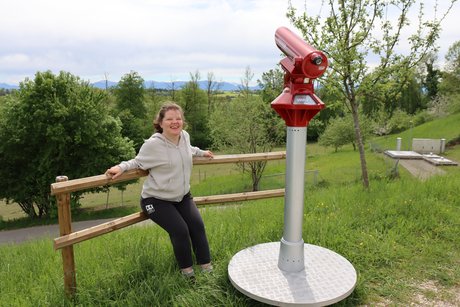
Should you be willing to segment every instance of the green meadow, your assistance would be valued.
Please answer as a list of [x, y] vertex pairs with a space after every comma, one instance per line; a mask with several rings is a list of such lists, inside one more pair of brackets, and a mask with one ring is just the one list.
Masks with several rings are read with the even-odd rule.
[[[393, 160], [368, 148], [366, 155], [370, 177], [370, 189], [364, 191], [360, 178], [359, 154], [349, 146], [336, 151], [321, 147], [316, 144], [307, 144], [307, 151], [303, 233], [304, 242], [333, 250], [351, 261], [358, 274], [358, 281], [354, 292], [337, 306], [391, 306], [459, 304], [460, 282], [460, 167], [444, 166], [445, 175], [432, 177], [423, 181], [413, 177]], [[67, 298], [64, 293], [61, 253], [53, 250], [52, 239], [46, 238], [19, 244], [0, 245], [0, 306], [260, 306], [264, 305], [238, 292], [229, 281], [227, 267], [233, 255], [245, 248], [262, 243], [279, 241], [282, 237], [284, 201], [282, 197], [270, 199], [200, 207], [206, 226], [215, 269], [211, 274], [198, 273], [193, 283], [179, 275], [167, 234], [155, 224], [148, 222], [133, 226], [74, 245], [76, 265], [77, 293], [74, 298]], [[241, 173], [234, 165], [195, 166], [192, 181], [192, 194], [198, 196], [248, 191], [251, 186], [249, 176]], [[83, 200], [83, 209], [73, 215], [74, 220], [124, 215], [137, 211], [141, 181], [129, 186], [123, 193], [113, 188], [109, 194], [86, 194]], [[395, 149], [397, 136], [407, 140], [412, 137], [459, 139], [460, 113], [416, 127], [400, 134], [375, 139], [370, 142], [384, 149]], [[284, 187], [284, 161], [273, 161], [268, 164], [260, 189], [271, 189]], [[448, 148], [445, 156], [460, 162], [460, 145]], [[12, 228], [20, 220], [2, 221], [3, 228]]]

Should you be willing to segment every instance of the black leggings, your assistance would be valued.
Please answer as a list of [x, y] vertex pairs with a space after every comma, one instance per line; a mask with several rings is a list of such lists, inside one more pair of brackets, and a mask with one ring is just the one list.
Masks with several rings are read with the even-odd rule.
[[192, 255], [191, 251], [192, 247], [198, 264], [205, 264], [210, 262], [210, 254], [208, 242], [203, 221], [190, 193], [188, 192], [180, 202], [174, 202], [157, 199], [152, 197], [141, 199], [141, 205], [142, 209], [149, 217], [153, 221], [168, 232], [178, 264], [181, 269], [189, 267], [193, 265]]

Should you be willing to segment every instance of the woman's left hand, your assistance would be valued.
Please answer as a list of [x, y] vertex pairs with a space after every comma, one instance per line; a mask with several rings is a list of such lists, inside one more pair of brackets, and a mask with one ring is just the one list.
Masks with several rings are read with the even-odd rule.
[[206, 157], [213, 158], [214, 156], [214, 155], [211, 151], [207, 150], [205, 150], [203, 156]]

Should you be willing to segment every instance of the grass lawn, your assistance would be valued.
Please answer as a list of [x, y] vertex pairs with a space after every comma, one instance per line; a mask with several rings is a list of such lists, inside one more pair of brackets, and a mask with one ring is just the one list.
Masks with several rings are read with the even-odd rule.
[[[196, 284], [190, 284], [178, 274], [168, 237], [160, 228], [151, 223], [144, 226], [134, 226], [81, 243], [74, 247], [77, 272], [78, 293], [74, 302], [68, 301], [63, 294], [62, 266], [60, 253], [53, 251], [51, 240], [39, 240], [24, 244], [0, 246], [0, 301], [8, 306], [61, 306], [66, 305], [97, 306], [142, 306], [146, 305], [197, 306], [258, 306], [259, 304], [235, 290], [228, 280], [227, 267], [232, 256], [242, 249], [261, 243], [279, 241], [282, 235], [283, 223], [283, 200], [278, 198], [241, 203], [223, 207], [207, 207], [201, 209], [207, 230], [216, 272], [210, 275], [198, 274]], [[338, 305], [346, 306], [386, 304], [409, 305], [420, 296], [433, 302], [454, 302], [460, 279], [460, 203], [458, 196], [460, 177], [457, 172], [443, 176], [435, 177], [423, 182], [412, 180], [373, 180], [370, 191], [364, 192], [359, 182], [336, 186], [309, 188], [306, 193], [303, 234], [305, 242], [333, 250], [348, 259], [358, 272], [358, 284], [352, 295]], [[422, 286], [434, 285], [436, 290]]]
[[460, 138], [460, 113], [455, 114], [443, 118], [439, 118], [421, 125], [412, 128], [397, 134], [390, 135], [373, 139], [372, 142], [379, 144], [382, 148], [396, 150], [396, 140], [399, 136], [401, 139], [401, 150], [411, 150], [411, 142], [412, 138], [425, 138], [440, 139], [444, 138], [448, 141]]
[[[371, 184], [368, 192], [362, 188], [358, 153], [352, 150], [351, 146], [342, 148], [338, 152], [320, 147], [316, 144], [308, 144], [306, 169], [319, 171], [315, 182], [309, 171], [306, 178], [303, 235], [305, 242], [333, 250], [348, 259], [358, 272], [358, 281], [355, 291], [337, 306], [408, 306], [412, 304], [426, 306], [453, 306], [460, 305], [460, 167], [443, 167], [448, 173], [421, 182], [399, 167], [399, 177], [392, 180], [388, 176], [396, 163], [378, 153], [366, 152]], [[11, 306], [263, 306], [239, 292], [230, 284], [227, 273], [227, 266], [233, 255], [245, 248], [265, 242], [278, 242], [282, 235], [284, 202], [282, 198], [237, 203], [226, 206], [207, 206], [200, 209], [206, 225], [215, 271], [211, 274], [198, 274], [196, 283], [191, 283], [179, 276], [167, 234], [153, 223], [137, 225], [77, 244], [74, 248], [76, 263], [78, 292], [74, 300], [70, 300], [63, 294], [63, 272], [60, 252], [53, 251], [51, 239], [43, 239], [21, 244], [0, 245], [0, 306]], [[191, 192], [196, 196], [240, 192], [250, 187], [249, 177], [242, 175], [232, 164], [194, 167]], [[98, 211], [111, 215], [137, 211], [141, 181], [128, 187], [123, 194], [123, 206], [120, 210], [121, 192], [113, 188], [109, 195], [109, 206], [115, 209]], [[284, 161], [274, 161], [269, 163], [261, 185], [263, 189], [279, 188], [284, 182]], [[84, 199], [84, 207], [105, 207], [107, 194], [87, 194]], [[460, 145], [445, 153], [450, 158], [459, 161]], [[380, 141], [385, 149], [394, 147], [396, 136]], [[93, 218], [99, 216], [93, 211], [80, 218]], [[460, 118], [455, 117], [451, 125], [459, 122]]]

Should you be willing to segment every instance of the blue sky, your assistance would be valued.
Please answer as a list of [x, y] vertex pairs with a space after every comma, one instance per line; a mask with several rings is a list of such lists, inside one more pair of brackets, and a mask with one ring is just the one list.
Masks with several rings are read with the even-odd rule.
[[[0, 0], [2, 15], [0, 19], [0, 83], [16, 84], [28, 77], [32, 78], [37, 71], [51, 70], [56, 73], [63, 70], [93, 82], [106, 79], [117, 81], [127, 72], [136, 71], [146, 80], [164, 81], [189, 80], [189, 74], [199, 71], [203, 80], [208, 73], [212, 71], [217, 81], [240, 82], [245, 70], [248, 65], [254, 74], [253, 84], [266, 71], [275, 67], [280, 59], [280, 52], [274, 44], [274, 33], [279, 26], [287, 26], [294, 30], [285, 16], [288, 0], [64, 0]], [[460, 39], [456, 18], [460, 15], [460, 8], [457, 2], [443, 25], [443, 30], [439, 42], [440, 66], [449, 46]], [[305, 4], [312, 12], [319, 13], [321, 0], [291, 0], [294, 6], [302, 10]], [[425, 3], [427, 19], [434, 15], [433, 5], [434, 0], [429, 0]], [[439, 0], [442, 11], [448, 0]]]

